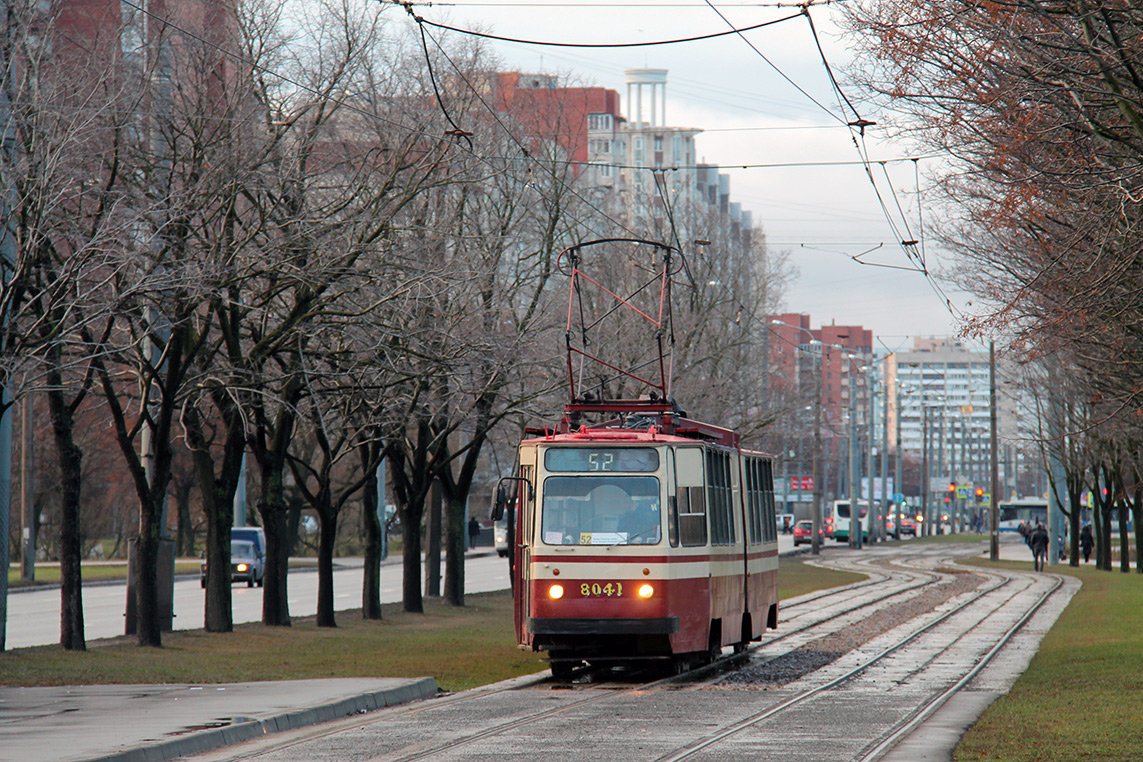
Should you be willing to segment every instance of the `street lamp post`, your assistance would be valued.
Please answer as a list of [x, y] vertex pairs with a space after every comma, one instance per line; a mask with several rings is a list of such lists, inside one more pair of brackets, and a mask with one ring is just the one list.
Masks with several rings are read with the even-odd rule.
[[[897, 492], [904, 495], [903, 479], [901, 425], [902, 411], [902, 396], [901, 385], [898, 380], [896, 387], [896, 401], [895, 405], [896, 415], [895, 482]], [[900, 527], [903, 505], [897, 505], [897, 519], [895, 523], [895, 538], [900, 540]], [[886, 422], [886, 430], [888, 425]]]
[[929, 494], [929, 432], [928, 409], [924, 404], [924, 394], [922, 390], [921, 419], [922, 453], [920, 479], [919, 477], [921, 498], [920, 514], [922, 525], [920, 534], [927, 537], [930, 533], [929, 512], [928, 508]]

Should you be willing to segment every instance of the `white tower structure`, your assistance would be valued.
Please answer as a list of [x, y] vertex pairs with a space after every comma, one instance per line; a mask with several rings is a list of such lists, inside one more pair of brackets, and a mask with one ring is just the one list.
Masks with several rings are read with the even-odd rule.
[[[628, 120], [632, 127], [666, 126], [666, 102], [665, 91], [668, 70], [664, 69], [626, 69]], [[644, 96], [646, 96], [649, 109], [649, 121], [644, 118]]]

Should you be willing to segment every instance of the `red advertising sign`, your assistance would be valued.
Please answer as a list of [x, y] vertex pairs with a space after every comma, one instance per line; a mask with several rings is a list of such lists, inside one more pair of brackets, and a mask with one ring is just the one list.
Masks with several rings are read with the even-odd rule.
[[812, 492], [814, 488], [813, 479], [812, 475], [805, 477], [790, 477], [790, 491], [808, 491]]

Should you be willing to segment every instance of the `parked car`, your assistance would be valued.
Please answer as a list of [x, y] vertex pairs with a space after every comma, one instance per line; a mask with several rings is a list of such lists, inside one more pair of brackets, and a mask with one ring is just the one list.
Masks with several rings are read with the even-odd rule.
[[[793, 533], [795, 546], [802, 544], [812, 544], [812, 533], [813, 535], [812, 521], [808, 520], [797, 521], [794, 526]], [[819, 540], [825, 537], [825, 533], [824, 528], [819, 528]]]
[[[248, 540], [231, 539], [231, 582], [238, 581], [245, 581], [248, 587], [262, 586], [264, 582], [264, 556], [254, 543]], [[205, 558], [201, 565], [200, 577], [202, 587], [206, 588], [207, 570], [207, 563]]]
[[905, 514], [900, 514], [900, 527], [899, 532], [901, 536], [916, 536], [916, 525], [912, 518]]

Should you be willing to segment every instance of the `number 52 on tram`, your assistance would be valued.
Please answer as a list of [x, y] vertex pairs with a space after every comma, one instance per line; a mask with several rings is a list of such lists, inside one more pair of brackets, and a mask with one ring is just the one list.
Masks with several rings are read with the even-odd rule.
[[712, 660], [728, 645], [740, 651], [778, 621], [777, 542], [771, 458], [739, 448], [736, 433], [699, 423], [688, 431], [681, 419], [669, 434], [650, 425], [646, 430], [586, 429], [528, 439], [520, 443], [517, 475], [501, 482], [511, 488], [515, 531], [513, 575], [516, 632], [520, 648], [547, 652], [553, 675], [562, 678], [584, 663], [596, 666], [632, 665], [647, 661], [667, 661], [680, 668]]

